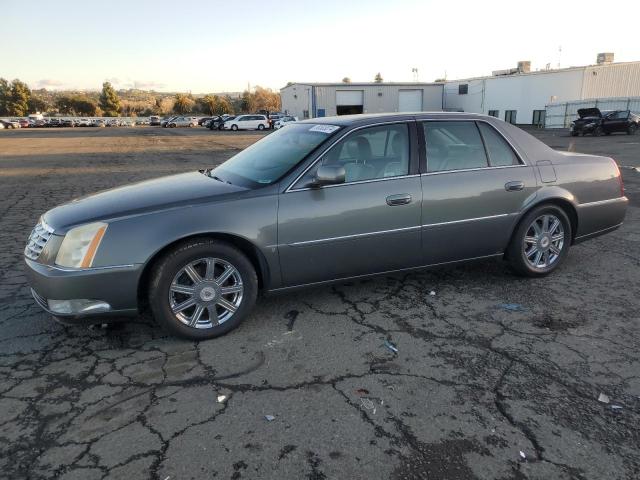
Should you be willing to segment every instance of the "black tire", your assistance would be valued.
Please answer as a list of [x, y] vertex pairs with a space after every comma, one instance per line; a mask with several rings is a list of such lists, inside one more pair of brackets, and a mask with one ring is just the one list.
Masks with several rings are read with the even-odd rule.
[[[557, 269], [562, 263], [567, 256], [571, 241], [572, 236], [571, 223], [567, 214], [561, 207], [551, 204], [545, 204], [537, 207], [528, 212], [520, 221], [513, 235], [510, 243], [507, 249], [506, 256], [512, 268], [518, 275], [532, 277], [542, 277], [547, 275]], [[524, 247], [525, 243], [525, 236], [535, 220], [546, 214], [553, 215], [561, 222], [564, 236], [560, 253], [554, 261], [549, 265], [545, 267], [534, 267], [527, 258]]]
[[231, 126], [231, 130], [233, 131], [237, 131], [238, 129], [238, 125], [235, 124]]
[[[150, 275], [149, 296], [149, 304], [155, 319], [163, 328], [172, 334], [190, 340], [205, 340], [223, 335], [235, 328], [243, 321], [253, 308], [257, 297], [258, 289], [258, 282], [256, 272], [253, 266], [244, 254], [234, 247], [226, 243], [211, 239], [202, 238], [185, 241], [168, 252], [153, 267]], [[217, 325], [207, 328], [195, 328], [182, 323], [173, 312], [169, 302], [170, 288], [175, 276], [187, 265], [200, 259], [211, 257], [227, 262], [236, 269], [241, 279], [243, 288], [241, 301], [235, 312], [225, 321]]]
[[630, 135], [635, 135], [636, 133], [638, 128], [637, 127], [635, 124], [631, 124], [628, 128], [627, 130], [627, 134]]
[[592, 135], [597, 137], [602, 135], [603, 134], [603, 130], [602, 127], [599, 126], [595, 128]]
[[262, 124], [261, 123], [258, 127], [259, 128], [257, 129], [261, 131], [265, 129], [264, 125]]

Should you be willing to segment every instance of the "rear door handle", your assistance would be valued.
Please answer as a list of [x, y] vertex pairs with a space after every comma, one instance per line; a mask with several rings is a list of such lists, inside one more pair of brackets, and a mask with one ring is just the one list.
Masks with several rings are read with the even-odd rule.
[[404, 205], [411, 203], [412, 199], [411, 194], [397, 194], [391, 195], [386, 197], [386, 202], [389, 206], [393, 206]]
[[508, 191], [520, 191], [524, 189], [524, 182], [520, 181], [510, 181], [505, 184], [505, 190]]

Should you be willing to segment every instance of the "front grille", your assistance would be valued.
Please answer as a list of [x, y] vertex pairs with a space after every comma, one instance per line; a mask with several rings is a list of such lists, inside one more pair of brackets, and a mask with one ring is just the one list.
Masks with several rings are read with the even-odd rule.
[[39, 256], [47, 243], [53, 232], [53, 229], [46, 224], [42, 219], [32, 231], [29, 237], [27, 245], [25, 248], [24, 253], [26, 257], [32, 260], [36, 260]]

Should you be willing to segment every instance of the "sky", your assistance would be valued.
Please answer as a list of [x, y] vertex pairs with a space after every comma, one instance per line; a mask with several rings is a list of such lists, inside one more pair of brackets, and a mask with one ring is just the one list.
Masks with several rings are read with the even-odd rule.
[[32, 88], [98, 90], [106, 79], [119, 88], [135, 88], [198, 93], [240, 91], [257, 85], [278, 90], [288, 82], [336, 82], [347, 76], [353, 81], [372, 81], [378, 71], [386, 81], [414, 81], [413, 67], [418, 69], [418, 80], [428, 82], [440, 78], [456, 79], [490, 74], [494, 70], [515, 67], [519, 60], [530, 60], [534, 71], [550, 64], [552, 68], [594, 64], [598, 52], [615, 52], [615, 62], [640, 60], [636, 23], [640, 13], [640, 2], [634, 0], [617, 4], [615, 11], [607, 12], [602, 0], [471, 1], [391, 0], [265, 0], [219, 1], [111, 0], [104, 2], [60, 0], [52, 1], [6, 1], [0, 11], [0, 38], [6, 39], [0, 49], [0, 77], [23, 80]]

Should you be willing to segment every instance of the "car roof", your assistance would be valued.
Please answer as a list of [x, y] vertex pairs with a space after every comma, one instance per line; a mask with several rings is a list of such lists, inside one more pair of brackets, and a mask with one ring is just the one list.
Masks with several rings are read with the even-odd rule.
[[300, 123], [325, 124], [329, 124], [343, 126], [362, 125], [378, 123], [385, 121], [430, 120], [434, 120], [443, 119], [450, 120], [454, 119], [467, 120], [482, 118], [489, 118], [495, 120], [495, 118], [486, 115], [463, 112], [409, 112], [405, 113], [394, 113], [366, 114], [348, 115], [328, 117], [318, 117], [304, 120]]

